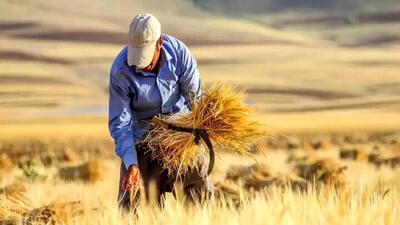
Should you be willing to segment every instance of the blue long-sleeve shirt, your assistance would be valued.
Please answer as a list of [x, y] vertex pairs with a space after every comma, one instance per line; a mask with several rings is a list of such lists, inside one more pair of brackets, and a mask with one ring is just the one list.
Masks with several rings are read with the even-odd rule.
[[190, 100], [199, 97], [201, 92], [201, 77], [197, 68], [197, 64], [195, 59], [184, 43], [173, 37], [162, 33], [164, 39], [161, 50], [159, 70], [158, 74], [141, 70], [135, 66], [131, 67], [127, 64], [127, 47], [124, 48], [115, 59], [112, 65], [110, 73], [109, 90], [109, 120], [108, 124], [110, 133], [114, 139], [115, 145], [115, 152], [123, 161], [127, 169], [132, 164], [138, 165], [135, 144], [136, 142], [145, 138], [145, 132], [148, 128], [149, 118], [160, 113], [164, 114], [190, 110]]

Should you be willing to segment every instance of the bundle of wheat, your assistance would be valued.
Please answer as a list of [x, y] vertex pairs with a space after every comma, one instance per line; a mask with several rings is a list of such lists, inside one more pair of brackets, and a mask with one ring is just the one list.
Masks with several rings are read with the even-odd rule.
[[23, 214], [29, 211], [33, 204], [30, 199], [26, 192], [27, 192], [27, 188], [21, 183], [14, 183], [0, 189], [0, 221], [5, 220], [17, 218], [22, 218]]
[[0, 156], [0, 180], [7, 174], [15, 167], [15, 165], [11, 158], [5, 153], [1, 153]]
[[28, 195], [26, 186], [21, 183], [14, 183], [12, 184], [0, 189], [0, 224], [6, 223], [19, 224], [68, 224], [72, 218], [83, 213], [82, 205], [78, 202], [54, 202], [46, 206], [35, 208]]
[[1, 153], [0, 156], [0, 170], [10, 171], [14, 166], [15, 166], [13, 161], [12, 160], [8, 155], [9, 154], [3, 153]]
[[24, 222], [27, 224], [49, 224], [53, 225], [58, 224], [69, 224], [70, 220], [76, 216], [83, 213], [83, 209], [80, 202], [54, 202], [50, 204], [36, 209], [31, 210], [24, 214]]
[[[250, 155], [250, 147], [254, 138], [268, 134], [260, 125], [260, 124], [251, 119], [251, 112], [254, 107], [244, 104], [245, 99], [245, 95], [244, 91], [239, 91], [232, 87], [222, 84], [218, 84], [213, 86], [204, 93], [199, 100], [193, 103], [191, 112], [187, 113], [182, 113], [165, 118], [164, 120], [177, 126], [204, 130], [208, 133], [210, 140], [214, 142], [217, 146], [230, 151]], [[205, 148], [199, 148], [196, 144], [196, 139], [193, 134], [170, 130], [158, 124], [154, 124], [154, 127], [144, 141], [148, 143], [153, 158], [159, 159], [163, 161], [163, 166], [170, 172], [178, 172], [179, 175], [196, 166], [199, 154]]]
[[62, 155], [62, 159], [69, 162], [75, 162], [79, 160], [79, 155], [71, 148], [66, 148], [63, 153]]
[[271, 186], [286, 188], [288, 187], [294, 190], [306, 190], [308, 183], [305, 179], [299, 177], [292, 174], [288, 176], [280, 174], [274, 174], [269, 168], [266, 164], [255, 164], [247, 167], [245, 166], [232, 166], [226, 174], [226, 180], [231, 180], [237, 183], [241, 183], [243, 188], [248, 191], [261, 191]]
[[366, 152], [366, 151], [360, 148], [357, 148], [353, 149], [341, 149], [339, 153], [339, 157], [342, 159], [346, 159], [359, 160], [365, 160], [369, 157], [368, 156]]
[[265, 164], [261, 164], [257, 163], [250, 166], [231, 166], [228, 170], [225, 177], [227, 180], [231, 180], [236, 181], [240, 179], [244, 180], [251, 179], [260, 179], [269, 178], [272, 176], [269, 167]]
[[333, 161], [329, 159], [321, 159], [311, 163], [301, 163], [295, 166], [296, 171], [299, 176], [309, 181], [314, 182], [320, 182], [331, 185], [338, 186], [343, 186], [345, 183], [344, 171], [348, 168], [346, 166], [342, 166]]
[[59, 173], [60, 178], [70, 181], [73, 180], [82, 180], [90, 182], [95, 182], [103, 179], [103, 174], [106, 169], [101, 161], [97, 160], [92, 160], [78, 166], [73, 166], [60, 168]]

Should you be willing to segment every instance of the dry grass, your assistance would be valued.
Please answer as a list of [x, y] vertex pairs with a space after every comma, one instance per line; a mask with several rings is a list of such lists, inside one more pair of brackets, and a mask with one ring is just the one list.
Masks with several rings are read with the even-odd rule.
[[[205, 130], [208, 134], [210, 139], [217, 147], [225, 149], [231, 152], [237, 152], [246, 155], [250, 155], [249, 150], [255, 138], [267, 135], [267, 131], [259, 123], [252, 119], [252, 107], [248, 105], [244, 104], [245, 99], [245, 95], [243, 91], [239, 91], [232, 87], [222, 84], [216, 84], [206, 91], [197, 102], [193, 104], [191, 112], [172, 116], [165, 119], [167, 121], [178, 126]], [[155, 128], [150, 131], [144, 142], [147, 142], [152, 153], [152, 157], [163, 161], [163, 166], [171, 173], [176, 173], [181, 174], [194, 167], [198, 164], [199, 155], [203, 149], [198, 147], [195, 139], [195, 135], [178, 131], [168, 129], [160, 124], [154, 124]]]
[[6, 220], [21, 217], [26, 213], [33, 207], [33, 203], [27, 194], [27, 187], [21, 183], [15, 183], [0, 189], [0, 220]]
[[79, 202], [55, 201], [48, 205], [37, 208], [36, 209], [28, 192], [28, 188], [23, 183], [15, 183], [0, 189], [0, 224], [6, 223], [15, 224], [19, 224], [23, 222], [25, 224], [69, 224], [73, 219], [76, 216], [83, 213], [82, 208]]
[[79, 202], [54, 202], [50, 204], [39, 208], [37, 208], [32, 210], [24, 214], [23, 221], [28, 224], [49, 224], [53, 225], [60, 224], [69, 224], [73, 222], [75, 216], [83, 213], [81, 206]]
[[[41, 171], [47, 176], [46, 180], [28, 181], [16, 173], [7, 180], [2, 182], [3, 186], [13, 180], [22, 180], [23, 184], [14, 184], [0, 190], [0, 223], [18, 224], [23, 220], [37, 224], [105, 224], [109, 225], [130, 224], [222, 224], [329, 224], [396, 224], [400, 215], [400, 209], [397, 202], [400, 195], [399, 168], [383, 164], [379, 169], [365, 160], [341, 160], [338, 146], [351, 145], [356, 146], [378, 135], [347, 135], [345, 139], [337, 135], [319, 137], [313, 134], [311, 138], [292, 137], [300, 143], [306, 140], [313, 143], [323, 140], [329, 140], [330, 145], [325, 149], [304, 150], [300, 144], [297, 149], [283, 148], [272, 148], [266, 155], [255, 154], [260, 163], [255, 165], [252, 159], [224, 152], [219, 155], [212, 178], [215, 182], [216, 199], [200, 205], [188, 205], [179, 193], [176, 200], [168, 193], [164, 210], [152, 205], [140, 205], [137, 217], [132, 214], [121, 214], [117, 206], [117, 194], [120, 162], [116, 157], [110, 158], [104, 163], [108, 167], [98, 169], [105, 172], [103, 178], [94, 182], [84, 182], [80, 178], [66, 181], [58, 179], [57, 170], [65, 165], [74, 165], [75, 162], [64, 161], [62, 165], [56, 164], [51, 167], [42, 167]], [[396, 135], [378, 137], [374, 144], [381, 143], [383, 150], [385, 146], [396, 147]], [[85, 148], [81, 149], [67, 141], [68, 146], [81, 156], [85, 156]], [[299, 158], [291, 163], [287, 163], [288, 156], [295, 153]], [[56, 144], [43, 142], [42, 148], [50, 150], [49, 144]], [[99, 152], [95, 157], [107, 156], [108, 152]], [[320, 160], [329, 155], [335, 160]], [[337, 185], [335, 181], [342, 181], [345, 180], [342, 185]], [[81, 146], [88, 145], [92, 142], [82, 142]], [[62, 154], [67, 147], [59, 148]], [[319, 180], [318, 185], [314, 185], [314, 180]], [[347, 170], [342, 170], [343, 165], [347, 166]], [[297, 170], [298, 176], [293, 175]], [[365, 145], [372, 145], [368, 141]]]
[[[120, 214], [115, 203], [108, 202], [104, 203], [102, 213], [91, 214], [88, 210], [86, 218], [73, 217], [73, 213], [66, 217], [70, 224], [105, 224], [109, 225], [126, 224], [158, 224], [162, 223], [173, 224], [269, 224], [334, 224], [379, 224], [392, 225], [396, 224], [400, 215], [400, 211], [397, 201], [400, 193], [397, 186], [375, 186], [369, 181], [352, 188], [347, 188], [339, 191], [331, 187], [324, 187], [318, 191], [312, 190], [301, 193], [294, 191], [290, 187], [281, 189], [273, 186], [267, 192], [253, 193], [250, 198], [243, 195], [237, 199], [237, 204], [229, 194], [224, 194], [218, 201], [208, 202], [202, 206], [189, 206], [178, 200], [168, 199], [165, 208], [161, 210], [153, 206], [144, 206], [138, 209], [138, 218], [131, 214]], [[51, 210], [43, 206], [39, 211], [32, 211], [38, 216], [45, 214], [54, 215]], [[224, 190], [245, 193], [241, 188], [235, 189], [232, 185], [224, 186]], [[74, 191], [83, 192], [90, 190], [93, 187], [75, 187]], [[40, 222], [54, 221], [58, 224], [66, 224], [54, 219], [47, 219]], [[61, 212], [57, 218], [65, 218]], [[103, 199], [108, 197], [103, 195]]]

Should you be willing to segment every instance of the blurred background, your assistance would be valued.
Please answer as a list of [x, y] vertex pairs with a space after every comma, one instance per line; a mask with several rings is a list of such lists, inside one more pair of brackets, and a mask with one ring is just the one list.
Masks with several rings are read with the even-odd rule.
[[154, 14], [162, 22], [162, 31], [184, 41], [196, 57], [205, 87], [215, 82], [222, 81], [238, 85], [248, 91], [249, 102], [256, 105], [258, 119], [275, 131], [286, 133], [394, 130], [400, 126], [400, 2], [396, 0], [225, 0], [170, 0], [160, 1], [150, 0], [124, 1], [88, 0], [29, 1], [23, 0], [0, 0], [0, 133], [3, 138], [70, 136], [96, 136], [108, 137], [107, 123], [109, 70], [114, 58], [126, 44], [128, 25], [135, 14], [147, 12]]

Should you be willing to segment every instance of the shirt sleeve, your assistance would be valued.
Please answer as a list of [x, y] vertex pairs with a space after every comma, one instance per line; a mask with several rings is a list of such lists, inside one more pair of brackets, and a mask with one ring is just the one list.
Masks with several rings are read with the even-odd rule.
[[109, 89], [109, 119], [108, 123], [109, 131], [111, 135], [114, 139], [115, 147], [115, 151], [117, 155], [121, 158], [125, 165], [127, 169], [132, 165], [137, 165], [138, 164], [132, 125], [132, 114], [130, 106], [130, 98], [129, 93], [127, 90], [116, 77], [111, 74], [110, 78]]
[[184, 43], [181, 43], [182, 46], [181, 51], [181, 73], [178, 81], [179, 83], [180, 90], [186, 101], [186, 105], [191, 108], [192, 101], [197, 101], [201, 94], [201, 76], [199, 71], [197, 68], [197, 63], [195, 58], [187, 47]]

